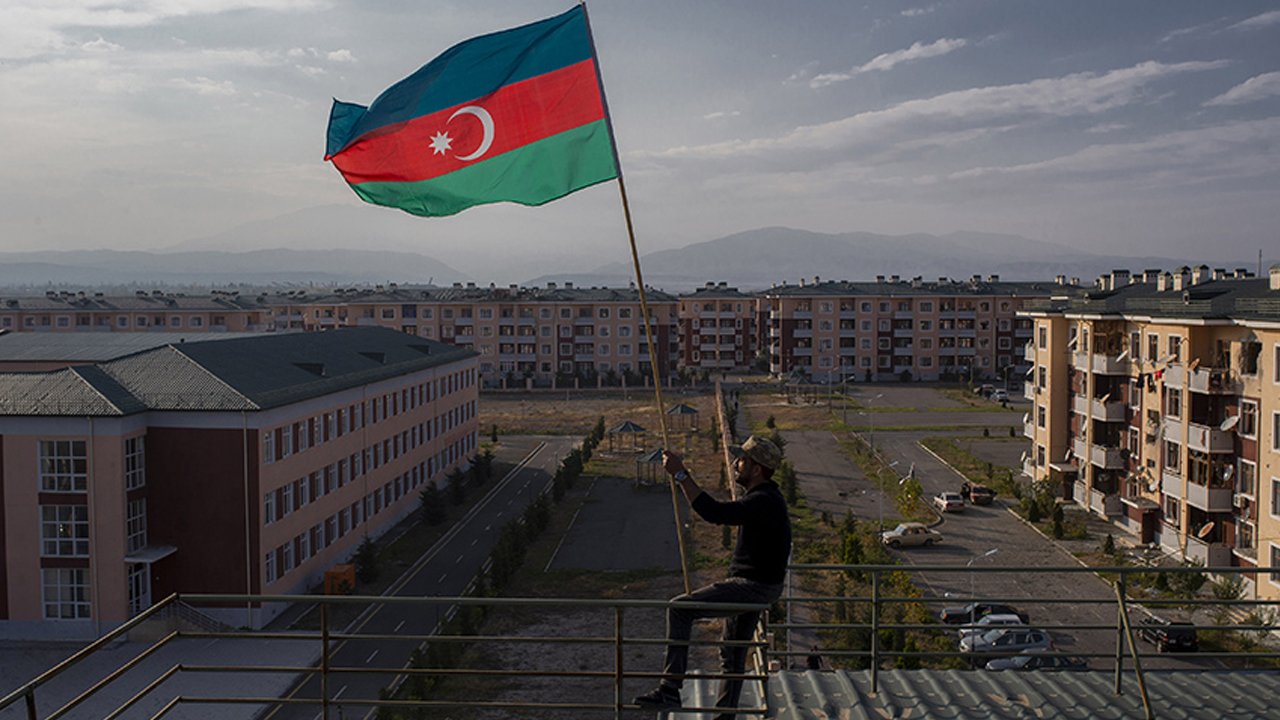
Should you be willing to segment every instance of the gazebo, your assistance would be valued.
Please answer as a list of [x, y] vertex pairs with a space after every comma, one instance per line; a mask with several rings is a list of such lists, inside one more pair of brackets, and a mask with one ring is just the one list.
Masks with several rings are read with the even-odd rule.
[[610, 453], [614, 451], [614, 439], [615, 435], [630, 435], [632, 440], [632, 451], [638, 451], [642, 449], [643, 443], [639, 441], [639, 437], [647, 432], [645, 428], [629, 420], [628, 419], [608, 432], [609, 446]]
[[696, 430], [697, 426], [698, 410], [686, 404], [681, 403], [674, 406], [668, 410], [666, 414], [671, 418], [671, 425], [672, 429], [683, 430]]
[[646, 484], [658, 484], [659, 480], [664, 474], [662, 463], [663, 448], [659, 448], [651, 452], [642, 455], [636, 459], [636, 481], [637, 485]]

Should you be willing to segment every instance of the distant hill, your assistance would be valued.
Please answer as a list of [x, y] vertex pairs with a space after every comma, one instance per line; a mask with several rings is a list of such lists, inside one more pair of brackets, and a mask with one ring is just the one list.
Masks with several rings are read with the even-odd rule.
[[[782, 227], [770, 227], [747, 231], [677, 249], [652, 252], [641, 257], [646, 284], [676, 291], [722, 279], [743, 289], [768, 287], [773, 284], [807, 279], [870, 281], [878, 275], [921, 276], [927, 279], [998, 275], [1005, 280], [1047, 279], [1059, 274], [1079, 277], [1086, 282], [1116, 267], [1137, 270], [1148, 268], [1168, 269], [1193, 262], [1180, 258], [1102, 256], [1015, 235], [971, 232], [957, 232], [939, 236], [930, 234], [886, 235], [862, 232], [827, 234]], [[595, 285], [605, 278], [631, 277], [629, 263], [612, 263], [598, 268], [592, 273], [577, 273], [576, 282]], [[538, 283], [576, 278], [572, 275], [546, 275], [531, 281]]]
[[248, 252], [180, 252], [160, 253], [113, 250], [0, 253], [0, 287], [55, 285], [219, 285], [235, 283], [268, 286], [274, 284], [356, 284], [393, 282], [414, 283], [446, 283], [472, 279], [433, 257], [412, 253], [366, 250], [296, 250], [271, 249]]

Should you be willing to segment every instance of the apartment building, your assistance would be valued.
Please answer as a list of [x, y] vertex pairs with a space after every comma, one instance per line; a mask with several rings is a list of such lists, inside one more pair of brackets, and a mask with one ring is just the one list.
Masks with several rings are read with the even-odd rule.
[[[1243, 269], [1231, 273], [1202, 266], [1169, 272], [1150, 270], [1134, 275], [1120, 270], [1100, 278], [1095, 289], [1075, 298], [1056, 298], [1020, 313], [1034, 322], [1034, 340], [1024, 351], [1033, 365], [1024, 387], [1033, 404], [1024, 429], [1032, 444], [1023, 471], [1035, 480], [1053, 483], [1062, 493], [1145, 541], [1187, 560], [1211, 566], [1280, 567], [1280, 266], [1273, 267], [1268, 278], [1256, 278]], [[1250, 578], [1250, 589], [1259, 596], [1280, 597], [1280, 573]]]
[[[326, 568], [347, 560], [365, 535], [376, 536], [417, 508], [420, 488], [466, 463], [476, 450], [477, 357], [470, 351], [380, 328], [351, 328], [322, 333], [274, 333], [223, 339], [212, 334], [57, 370], [0, 373], [0, 499], [0, 635], [11, 637], [96, 636], [172, 592], [299, 593], [317, 584]], [[208, 607], [203, 610], [234, 625], [261, 626], [282, 609], [270, 605], [250, 608]]]
[[814, 382], [913, 380], [1013, 380], [1025, 362], [1020, 349], [1031, 336], [1031, 319], [1020, 319], [1016, 314], [1026, 303], [1075, 290], [1061, 277], [1055, 283], [1005, 282], [994, 276], [958, 281], [940, 278], [937, 282], [878, 277], [875, 282], [823, 282], [816, 276], [811, 283], [776, 286], [762, 293], [767, 319], [771, 374], [778, 376], [801, 375]]
[[[456, 284], [448, 288], [405, 289], [393, 285], [382, 289], [341, 291], [319, 297], [301, 293], [269, 297], [277, 327], [299, 327], [310, 330], [349, 326], [381, 326], [477, 351], [480, 377], [487, 386], [544, 386], [577, 382], [585, 386], [622, 383], [643, 384], [652, 376], [638, 292], [633, 288], [575, 288], [572, 283], [533, 288], [514, 285], [503, 288]], [[650, 288], [645, 294], [650, 309], [661, 374], [667, 378], [679, 368], [679, 330], [676, 297]]]
[[260, 296], [243, 297], [237, 292], [216, 291], [208, 295], [191, 296], [181, 293], [148, 292], [139, 291], [132, 295], [109, 297], [99, 291], [93, 294], [49, 291], [42, 297], [0, 297], [0, 331], [55, 332], [128, 332], [151, 331], [204, 332], [251, 332], [272, 329], [269, 323], [270, 309], [261, 302]]
[[724, 282], [715, 283], [710, 282], [692, 293], [679, 296], [679, 330], [680, 366], [686, 370], [720, 372], [749, 370], [758, 351], [757, 328], [758, 300], [756, 296], [744, 293]]

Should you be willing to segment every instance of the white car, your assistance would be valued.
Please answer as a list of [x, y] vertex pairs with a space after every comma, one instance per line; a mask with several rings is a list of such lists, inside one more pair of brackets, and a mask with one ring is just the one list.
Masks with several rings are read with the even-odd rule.
[[1002, 389], [997, 389], [991, 393], [990, 400], [994, 402], [1006, 402], [1009, 400], [1009, 396], [1006, 390]]
[[965, 501], [961, 494], [953, 492], [943, 492], [933, 497], [933, 502], [938, 511], [943, 513], [950, 512], [962, 512], [965, 507]]
[[1002, 626], [1025, 625], [1024, 621], [1018, 615], [1010, 614], [991, 614], [981, 618], [975, 623], [963, 625], [958, 632], [959, 638], [962, 640], [972, 635], [979, 635], [984, 633], [996, 626]]
[[882, 542], [892, 548], [920, 546], [930, 546], [942, 541], [941, 534], [920, 523], [912, 522], [899, 524], [895, 529], [882, 533]]

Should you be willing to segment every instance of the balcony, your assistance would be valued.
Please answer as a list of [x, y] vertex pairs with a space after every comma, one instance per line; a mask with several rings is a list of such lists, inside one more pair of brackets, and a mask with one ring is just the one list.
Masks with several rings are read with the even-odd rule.
[[813, 315], [812, 311], [806, 310], [796, 310], [792, 312], [791, 317], [793, 319], [812, 319]]
[[1034, 400], [1039, 393], [1039, 389], [1033, 381], [1025, 381], [1023, 385], [1023, 395], [1026, 400]]
[[1034, 461], [1031, 457], [1023, 461], [1023, 474], [1032, 479], [1035, 480], [1039, 479]]
[[1186, 545], [1186, 559], [1207, 567], [1231, 566], [1231, 547], [1221, 543], [1207, 543], [1189, 534]]
[[1230, 431], [1224, 431], [1215, 426], [1211, 426], [1194, 423], [1188, 423], [1188, 430], [1187, 447], [1192, 450], [1196, 450], [1207, 453], [1233, 453], [1235, 449], [1234, 433]]
[[1023, 358], [1030, 363], [1034, 363], [1036, 359], [1036, 349], [1033, 343], [1027, 343], [1023, 349]]
[[1181, 389], [1185, 387], [1186, 381], [1186, 372], [1184, 367], [1178, 364], [1172, 364], [1165, 368], [1162, 378], [1163, 383], [1166, 388], [1172, 388]]
[[1232, 502], [1235, 490], [1231, 487], [1204, 486], [1193, 482], [1188, 482], [1186, 500], [1188, 504], [1208, 512], [1230, 512], [1233, 508]]
[[1081, 415], [1105, 422], [1123, 422], [1126, 418], [1126, 407], [1122, 401], [1109, 401], [1105, 403], [1098, 399], [1092, 399], [1078, 395], [1072, 397], [1073, 405], [1073, 411]]
[[1165, 496], [1180, 499], [1184, 499], [1183, 484], [1183, 477], [1179, 474], [1170, 472], [1166, 469], [1161, 472], [1161, 491]]
[[1035, 436], [1035, 426], [1028, 415], [1024, 417], [1023, 433], [1024, 437], [1034, 440]]
[[797, 347], [792, 350], [793, 356], [801, 357], [812, 356], [813, 354], [813, 347]]
[[1096, 444], [1087, 444], [1081, 439], [1077, 438], [1073, 442], [1072, 448], [1074, 456], [1082, 462], [1086, 461], [1095, 466], [1105, 469], [1122, 469], [1125, 465], [1124, 453], [1120, 448]]
[[793, 330], [793, 337], [798, 338], [809, 338], [813, 337], [813, 332], [812, 328], [808, 328], [800, 329], [798, 328]]
[[1116, 494], [1106, 494], [1091, 488], [1089, 491], [1089, 508], [1098, 515], [1107, 516], [1115, 516], [1123, 514], [1123, 505], [1120, 495]]
[[1204, 394], [1236, 394], [1239, 390], [1239, 383], [1233, 380], [1229, 371], [1225, 369], [1198, 367], [1187, 374], [1187, 387], [1193, 392]]

